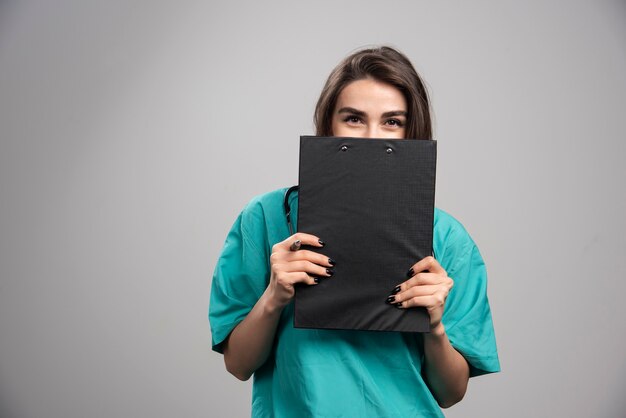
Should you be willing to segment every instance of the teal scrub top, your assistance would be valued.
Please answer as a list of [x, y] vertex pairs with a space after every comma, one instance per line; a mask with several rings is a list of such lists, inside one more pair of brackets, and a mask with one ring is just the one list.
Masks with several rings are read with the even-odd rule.
[[[293, 302], [283, 310], [270, 358], [254, 373], [252, 408], [252, 417], [443, 417], [442, 412], [422, 377], [423, 343], [421, 334], [393, 332], [299, 329], [293, 328]], [[213, 350], [222, 353], [222, 344], [238, 323], [244, 319], [267, 287], [270, 277], [270, 254], [273, 245], [286, 239], [290, 235], [284, 212], [283, 202], [286, 189], [281, 189], [253, 198], [237, 218], [227, 237], [213, 276], [209, 310]], [[484, 263], [477, 247], [462, 225], [449, 214], [435, 209], [433, 246], [435, 257], [455, 283], [448, 296], [442, 320], [451, 343], [469, 362], [471, 376], [497, 372], [500, 368], [487, 293], [487, 277]], [[290, 200], [292, 214], [297, 214], [297, 193], [292, 193]]]

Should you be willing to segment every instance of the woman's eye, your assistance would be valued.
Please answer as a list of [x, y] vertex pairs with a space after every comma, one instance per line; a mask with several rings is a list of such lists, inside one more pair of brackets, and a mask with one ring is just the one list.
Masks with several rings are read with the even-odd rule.
[[361, 120], [359, 117], [355, 116], [349, 116], [344, 119], [345, 122], [356, 124], [360, 122]]
[[403, 125], [403, 124], [400, 120], [396, 119], [390, 119], [386, 121], [386, 124], [391, 126], [398, 127], [402, 127]]

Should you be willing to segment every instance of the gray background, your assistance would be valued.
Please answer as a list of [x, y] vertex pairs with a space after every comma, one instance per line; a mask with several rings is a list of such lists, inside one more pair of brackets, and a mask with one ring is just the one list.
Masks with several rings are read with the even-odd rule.
[[361, 46], [384, 43], [398, 47], [412, 59], [431, 91], [439, 150], [437, 204], [463, 222], [480, 246], [490, 273], [489, 291], [503, 373], [472, 379], [465, 401], [447, 411], [449, 417], [617, 417], [626, 416], [626, 305], [619, 302], [626, 288], [626, 202], [624, 189], [626, 145], [626, 4], [622, 1], [476, 1], [208, 2], [92, 1], [20, 2], [4, 0], [0, 6], [0, 417], [241, 417], [249, 415], [251, 382], [241, 383], [225, 372], [220, 355], [211, 352], [207, 310], [211, 274], [227, 230], [242, 207], [254, 195], [297, 182], [298, 135], [312, 133], [312, 110], [327, 74], [342, 57]]

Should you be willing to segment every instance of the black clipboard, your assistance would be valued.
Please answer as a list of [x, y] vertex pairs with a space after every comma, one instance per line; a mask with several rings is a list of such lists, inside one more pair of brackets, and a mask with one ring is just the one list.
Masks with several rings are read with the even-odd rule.
[[313, 249], [333, 258], [336, 262], [334, 275], [314, 286], [300, 286], [296, 287], [294, 326], [300, 328], [417, 332], [429, 332], [429, 316], [424, 308], [400, 309], [385, 302], [397, 284], [406, 280], [406, 272], [416, 262], [432, 253], [436, 162], [436, 141], [430, 140], [385, 139], [301, 136], [300, 148], [298, 230], [319, 236], [327, 244], [321, 249]]

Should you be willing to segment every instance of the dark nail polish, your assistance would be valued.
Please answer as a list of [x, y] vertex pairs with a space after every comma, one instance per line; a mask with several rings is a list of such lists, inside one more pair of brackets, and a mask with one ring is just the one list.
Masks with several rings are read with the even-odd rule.
[[398, 303], [396, 303], [395, 306], [399, 308], [403, 307], [402, 306], [402, 303], [400, 302]]
[[325, 242], [323, 240], [319, 239], [318, 240], [318, 241], [321, 246], [325, 246]]
[[320, 278], [316, 277], [313, 278], [313, 279], [315, 283], [319, 283], [320, 282]]
[[293, 242], [290, 247], [290, 251], [298, 251], [301, 247], [301, 240], [297, 240]]
[[332, 265], [333, 267], [336, 263], [335, 260], [331, 259], [333, 258], [328, 258], [328, 263]]
[[402, 287], [398, 285], [398, 286], [395, 287], [391, 293], [394, 295], [400, 292], [401, 288]]
[[414, 271], [412, 267], [408, 270], [407, 274], [407, 278], [408, 276], [409, 278], [413, 276], [414, 275]]
[[390, 296], [386, 299], [386, 303], [391, 304], [395, 303], [395, 296], [392, 295]]
[[335, 272], [334, 269], [330, 268], [327, 268], [326, 271], [329, 276], [332, 276], [334, 273]]

